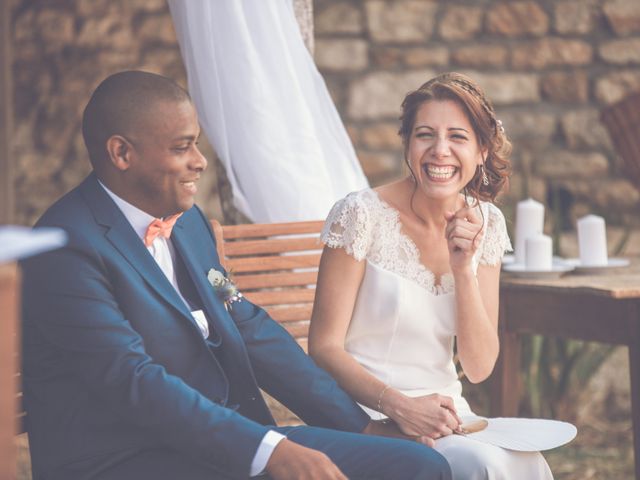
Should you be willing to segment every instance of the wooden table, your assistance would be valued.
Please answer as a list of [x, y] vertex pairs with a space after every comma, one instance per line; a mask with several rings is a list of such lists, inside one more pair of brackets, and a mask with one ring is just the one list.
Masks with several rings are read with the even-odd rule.
[[17, 265], [13, 263], [9, 264], [0, 264], [0, 479], [14, 479], [16, 474], [15, 437], [16, 431], [17, 385], [18, 357], [17, 353], [18, 341], [17, 331], [18, 323], [18, 293], [19, 275]]
[[492, 379], [491, 400], [491, 416], [516, 416], [520, 395], [519, 389], [520, 363], [520, 334], [537, 334], [589, 341], [595, 341], [627, 346], [629, 350], [632, 414], [636, 479], [640, 480], [640, 259], [633, 259], [631, 266], [602, 275], [585, 275], [569, 274], [557, 279], [522, 279], [503, 274], [500, 291], [500, 356]]

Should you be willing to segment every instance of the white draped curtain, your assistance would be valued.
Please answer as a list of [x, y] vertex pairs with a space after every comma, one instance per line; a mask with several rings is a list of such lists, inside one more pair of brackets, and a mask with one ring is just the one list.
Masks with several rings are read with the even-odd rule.
[[254, 222], [272, 222], [323, 219], [335, 201], [349, 192], [367, 187], [367, 181], [358, 162], [352, 145], [322, 78], [303, 42], [290, 0], [168, 0], [188, 77], [189, 90], [197, 109], [202, 127], [224, 166], [232, 187], [235, 206]]

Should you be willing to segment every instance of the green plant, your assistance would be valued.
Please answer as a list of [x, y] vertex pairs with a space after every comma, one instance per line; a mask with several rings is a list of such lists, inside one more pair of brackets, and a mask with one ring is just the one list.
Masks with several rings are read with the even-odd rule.
[[522, 362], [525, 390], [521, 399], [520, 414], [539, 417], [575, 419], [577, 402], [582, 387], [595, 373], [603, 362], [608, 358], [616, 346], [597, 343], [546, 337], [533, 335], [523, 339]]

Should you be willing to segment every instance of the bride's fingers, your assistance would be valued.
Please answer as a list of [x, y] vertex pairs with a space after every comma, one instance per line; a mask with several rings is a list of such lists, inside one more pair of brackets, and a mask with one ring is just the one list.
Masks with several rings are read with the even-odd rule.
[[471, 251], [473, 247], [473, 240], [466, 239], [459, 237], [454, 237], [450, 239], [449, 240], [449, 244], [453, 246], [465, 251]]
[[445, 230], [445, 236], [449, 236], [453, 231], [468, 232], [472, 235], [476, 234], [482, 230], [482, 225], [476, 224], [471, 223], [465, 220], [458, 219], [447, 223]]
[[432, 448], [435, 447], [435, 440], [432, 438], [428, 436], [419, 436], [415, 438], [416, 442], [420, 443]]
[[450, 231], [446, 238], [451, 239], [456, 237], [463, 238], [469, 240], [473, 240], [478, 238], [482, 235], [482, 231], [467, 229], [457, 228]]
[[473, 242], [473, 247], [475, 248], [479, 247], [480, 243], [481, 243], [483, 238], [483, 234], [481, 233], [480, 233], [472, 240]]
[[472, 242], [474, 248], [479, 246], [482, 240], [483, 236], [483, 232], [481, 231], [472, 232], [468, 231], [464, 231], [454, 230], [447, 237], [447, 241], [451, 241], [456, 238], [458, 238]]
[[456, 224], [450, 224], [445, 229], [445, 237], [448, 238], [455, 233], [462, 234], [466, 233], [472, 236], [479, 230], [473, 226], [469, 224], [464, 225], [464, 224], [460, 225]]
[[481, 217], [477, 214], [476, 207], [464, 207], [455, 212], [452, 218], [448, 219], [450, 222], [453, 218], [458, 219], [464, 219], [469, 222], [475, 224], [481, 224]]

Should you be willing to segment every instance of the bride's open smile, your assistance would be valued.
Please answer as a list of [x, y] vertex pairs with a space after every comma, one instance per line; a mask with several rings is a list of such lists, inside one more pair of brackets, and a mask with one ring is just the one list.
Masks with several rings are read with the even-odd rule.
[[408, 160], [422, 190], [428, 197], [442, 199], [458, 194], [473, 177], [478, 165], [482, 164], [483, 156], [475, 133], [462, 106], [458, 102], [451, 100], [432, 100], [423, 103], [417, 110], [415, 126], [409, 143]]

